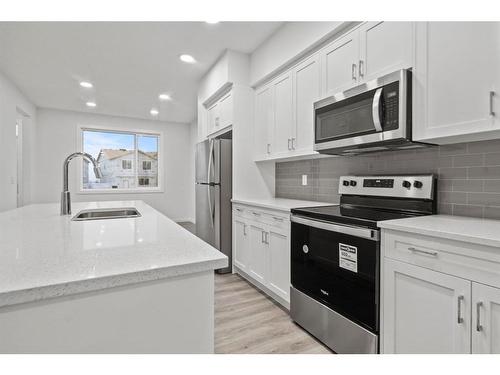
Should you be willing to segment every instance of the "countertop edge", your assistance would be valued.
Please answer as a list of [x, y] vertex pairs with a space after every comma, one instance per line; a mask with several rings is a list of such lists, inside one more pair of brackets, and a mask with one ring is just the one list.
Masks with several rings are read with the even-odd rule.
[[123, 286], [177, 277], [227, 267], [228, 263], [228, 257], [191, 263], [177, 265], [161, 268], [108, 276], [92, 279], [79, 280], [66, 283], [42, 286], [28, 289], [24, 289], [11, 291], [0, 294], [0, 308], [33, 302], [38, 302], [46, 300], [89, 292], [93, 292]]
[[[233, 203], [246, 205], [251, 206], [255, 206], [268, 209], [280, 211], [290, 213], [292, 208], [307, 207], [302, 204], [298, 204], [297, 206], [293, 207], [286, 207], [282, 205], [275, 204], [271, 204], [268, 202], [259, 202], [258, 200], [254, 200], [248, 199], [250, 200], [240, 199], [232, 199], [231, 202]], [[334, 203], [319, 202], [315, 202], [311, 201], [311, 205], [315, 205], [319, 206], [326, 205], [334, 205]], [[299, 201], [302, 202], [304, 201]]]
[[414, 234], [418, 234], [432, 237], [439, 238], [461, 242], [493, 247], [500, 247], [500, 239], [498, 240], [488, 238], [465, 235], [461, 233], [451, 232], [445, 232], [417, 227], [412, 227], [408, 225], [399, 224], [387, 222], [379, 222], [378, 225], [381, 229], [386, 229], [405, 232]]

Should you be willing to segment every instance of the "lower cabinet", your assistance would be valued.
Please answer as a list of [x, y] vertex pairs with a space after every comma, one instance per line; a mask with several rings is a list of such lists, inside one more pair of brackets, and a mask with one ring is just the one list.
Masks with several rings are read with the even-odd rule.
[[[382, 250], [384, 256], [382, 265], [381, 332], [382, 353], [500, 353], [500, 278], [487, 272], [483, 265], [487, 264], [494, 269], [500, 260], [496, 252], [487, 252], [492, 248], [462, 244], [449, 240], [444, 240], [395, 232], [383, 233]], [[482, 256], [490, 256], [490, 259], [481, 259]], [[483, 284], [489, 282], [499, 287]]]
[[290, 296], [290, 224], [288, 215], [283, 212], [264, 211], [253, 207], [238, 206], [233, 209], [233, 255], [235, 271], [250, 280], [254, 284], [286, 307], [288, 307]]

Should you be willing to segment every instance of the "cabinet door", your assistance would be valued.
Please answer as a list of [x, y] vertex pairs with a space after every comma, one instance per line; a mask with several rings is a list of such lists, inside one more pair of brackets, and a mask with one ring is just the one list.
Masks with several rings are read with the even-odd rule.
[[269, 265], [268, 284], [268, 288], [289, 303], [290, 297], [290, 240], [288, 232], [289, 231], [274, 229], [270, 226], [267, 236], [269, 257], [268, 258]]
[[248, 272], [249, 258], [249, 250], [248, 229], [248, 225], [243, 221], [239, 219], [235, 218], [233, 221], [233, 232], [234, 244], [233, 248], [234, 254], [234, 264], [243, 271]]
[[314, 116], [313, 105], [320, 97], [320, 75], [319, 58], [317, 54], [298, 65], [294, 70], [294, 90], [295, 125], [292, 131], [292, 146], [293, 150], [313, 150], [314, 136]]
[[472, 353], [491, 353], [500, 354], [500, 289], [476, 283], [472, 283]]
[[273, 87], [271, 84], [260, 89], [256, 93], [255, 113], [254, 136], [255, 157], [259, 158], [264, 157], [271, 152], [272, 142], [272, 137], [271, 135], [274, 131], [273, 93]]
[[232, 125], [233, 121], [233, 99], [232, 94], [230, 91], [229, 93], [222, 97], [219, 102], [220, 110], [220, 128], [223, 128], [227, 126]]
[[[416, 60], [414, 85], [415, 89], [414, 136], [415, 140], [425, 140], [440, 143], [460, 142], [470, 140], [490, 139], [495, 131], [495, 137], [499, 136], [500, 124], [499, 120], [500, 108], [500, 22], [430, 22], [416, 24]], [[497, 112], [493, 116], [490, 112]]]
[[293, 118], [293, 104], [292, 77], [291, 72], [289, 72], [281, 76], [273, 83], [274, 89], [274, 134], [272, 147], [273, 147], [272, 153], [274, 154], [283, 153], [288, 153], [291, 149], [291, 145]]
[[208, 134], [212, 133], [218, 130], [220, 118], [219, 117], [219, 106], [217, 102], [210, 107], [208, 109], [208, 124], [207, 131], [208, 129]]
[[249, 274], [255, 279], [264, 285], [265, 283], [267, 271], [267, 245], [265, 242], [265, 231], [264, 227], [256, 223], [252, 223], [249, 225], [250, 241], [250, 255]]
[[374, 79], [382, 75], [390, 73], [399, 69], [412, 67], [413, 63], [413, 22], [367, 22], [360, 27], [360, 58], [358, 64], [358, 76], [365, 81]]
[[320, 52], [322, 63], [322, 87], [323, 95], [326, 96], [335, 94], [357, 84], [358, 80], [358, 75], [359, 39], [359, 34], [357, 29], [336, 40], [331, 44], [326, 47]]
[[471, 282], [466, 280], [397, 261], [384, 258], [383, 305], [383, 353], [470, 353], [470, 345], [471, 333], [470, 328]]

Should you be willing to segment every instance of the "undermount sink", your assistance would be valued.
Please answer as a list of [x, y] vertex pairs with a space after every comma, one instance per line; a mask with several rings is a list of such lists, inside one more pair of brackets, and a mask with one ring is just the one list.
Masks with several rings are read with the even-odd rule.
[[95, 209], [91, 209], [83, 210], [77, 213], [72, 219], [74, 221], [99, 220], [103, 219], [107, 219], [130, 218], [141, 217], [141, 215], [136, 208], [131, 207], [129, 208], [111, 208]]

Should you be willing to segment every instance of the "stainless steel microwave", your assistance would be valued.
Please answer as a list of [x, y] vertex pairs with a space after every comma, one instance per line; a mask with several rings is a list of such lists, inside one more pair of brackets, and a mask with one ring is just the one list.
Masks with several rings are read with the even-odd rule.
[[314, 103], [314, 150], [326, 154], [354, 154], [365, 152], [381, 151], [395, 148], [402, 149], [418, 148], [429, 145], [422, 143], [412, 142], [412, 87], [411, 70], [404, 69], [378, 78]]

